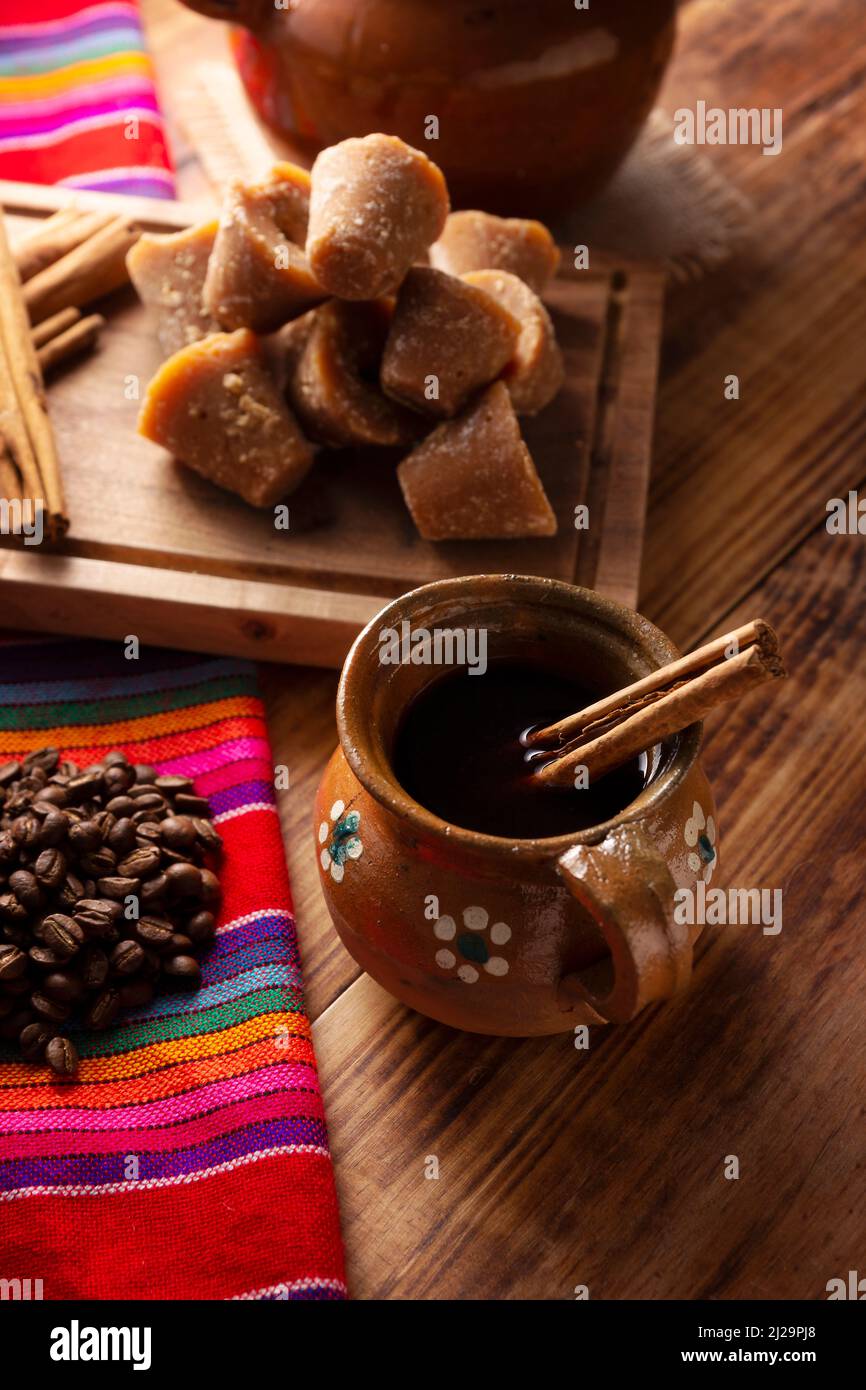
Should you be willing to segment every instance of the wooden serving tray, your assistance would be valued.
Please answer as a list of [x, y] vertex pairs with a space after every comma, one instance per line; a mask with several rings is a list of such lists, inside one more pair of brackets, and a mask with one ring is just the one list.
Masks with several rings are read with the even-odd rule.
[[[391, 460], [347, 452], [319, 464], [290, 500], [290, 530], [275, 531], [272, 511], [258, 512], [185, 469], [135, 432], [140, 398], [160, 359], [147, 313], [128, 289], [101, 304], [108, 321], [96, 352], [52, 377], [48, 390], [71, 522], [69, 536], [51, 552], [0, 536], [3, 625], [115, 638], [134, 633], [143, 641], [211, 652], [326, 666], [340, 665], [357, 631], [389, 598], [436, 578], [472, 573], [511, 572], [548, 576], [587, 585], [632, 606], [636, 605], [648, 478], [665, 273], [654, 265], [591, 255], [591, 271], [569, 271], [570, 256], [564, 254], [565, 269], [546, 296], [566, 359], [567, 381], [556, 401], [535, 420], [524, 421], [524, 432], [560, 524], [554, 538], [511, 541], [428, 543], [418, 537], [404, 504]], [[0, 194], [13, 242], [64, 202], [116, 206], [152, 229], [173, 230], [194, 220], [184, 206], [0, 182]], [[574, 529], [575, 506], [589, 504], [589, 530]]]

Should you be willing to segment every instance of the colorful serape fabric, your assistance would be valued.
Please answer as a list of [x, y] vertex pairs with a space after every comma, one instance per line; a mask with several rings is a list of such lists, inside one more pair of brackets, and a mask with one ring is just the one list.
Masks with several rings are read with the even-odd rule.
[[126, 661], [120, 643], [36, 641], [0, 647], [0, 763], [49, 743], [84, 767], [118, 746], [133, 760], [194, 777], [197, 793], [208, 797], [226, 849], [220, 874], [224, 893], [216, 940], [202, 958], [202, 984], [194, 993], [160, 995], [147, 1008], [122, 1015], [109, 1031], [88, 1036], [70, 1029], [83, 1059], [76, 1080], [59, 1080], [47, 1068], [25, 1063], [4, 1043], [0, 1058], [0, 1277], [41, 1279], [44, 1298], [342, 1299], [346, 1291], [335, 1191], [274, 794], [272, 759], [253, 668], [248, 663], [160, 651]]
[[163, 121], [156, 98], [153, 74], [135, 0], [2, 0], [0, 7], [0, 178], [162, 198], [175, 197], [175, 186]]

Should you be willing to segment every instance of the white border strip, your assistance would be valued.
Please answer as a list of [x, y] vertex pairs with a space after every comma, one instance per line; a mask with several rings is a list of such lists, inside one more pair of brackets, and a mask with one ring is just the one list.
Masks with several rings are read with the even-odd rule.
[[217, 825], [245, 814], [256, 811], [269, 811], [278, 816], [278, 810], [277, 806], [271, 803], [250, 803], [242, 807], [234, 808], [219, 814], [213, 818], [213, 824]]
[[346, 1285], [342, 1280], [309, 1277], [286, 1283], [277, 1284], [253, 1291], [237, 1295], [233, 1295], [231, 1301], [252, 1301], [277, 1297], [287, 1297], [293, 1292], [322, 1289], [332, 1289], [348, 1297], [348, 1290]]

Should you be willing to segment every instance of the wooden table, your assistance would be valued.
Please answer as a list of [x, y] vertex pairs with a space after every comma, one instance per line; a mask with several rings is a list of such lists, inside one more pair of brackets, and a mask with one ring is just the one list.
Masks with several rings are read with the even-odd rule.
[[[704, 759], [720, 807], [722, 886], [782, 888], [785, 925], [777, 937], [749, 925], [705, 931], [691, 992], [677, 1004], [645, 1013], [629, 1028], [594, 1030], [589, 1052], [576, 1051], [570, 1034], [528, 1042], [461, 1035], [405, 1010], [359, 972], [331, 929], [319, 890], [309, 822], [314, 788], [335, 741], [333, 674], [273, 667], [263, 673], [275, 759], [292, 773], [281, 811], [341, 1201], [351, 1290], [355, 1297], [570, 1299], [585, 1284], [592, 1298], [823, 1298], [827, 1282], [866, 1260], [862, 1029], [866, 958], [862, 945], [866, 756], [866, 537], [827, 534], [825, 503], [866, 483], [866, 10], [861, 1], [692, 0], [682, 6], [680, 43], [662, 95], [663, 106], [782, 107], [784, 151], [768, 159], [753, 147], [716, 147], [706, 152], [755, 206], [753, 233], [742, 252], [700, 283], [675, 287], [669, 302], [641, 607], [684, 647], [758, 614], [778, 625], [793, 678], [778, 694], [718, 713], [708, 722]], [[172, 77], [192, 55], [223, 45], [222, 31], [165, 0], [147, 0], [145, 10], [170, 111]], [[183, 197], [196, 196], [202, 178], [179, 140]], [[725, 377], [740, 379], [740, 400], [725, 400]], [[439, 1180], [424, 1178], [427, 1155], [438, 1157]], [[739, 1158], [739, 1180], [724, 1177], [728, 1155]]]

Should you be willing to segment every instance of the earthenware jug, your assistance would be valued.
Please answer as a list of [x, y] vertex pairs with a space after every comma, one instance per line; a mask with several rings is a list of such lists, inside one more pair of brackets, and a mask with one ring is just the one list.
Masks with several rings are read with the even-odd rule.
[[546, 215], [591, 193], [609, 177], [632, 143], [652, 105], [673, 46], [676, 0], [594, 0], [582, 7], [569, 0], [429, 0], [184, 0], [192, 8], [213, 17], [233, 20], [232, 49], [250, 99], [264, 122], [309, 155], [344, 138], [382, 130], [424, 148], [446, 173], [456, 206], [476, 206], [511, 214]]
[[586, 1022], [626, 1022], [651, 1002], [668, 998], [687, 986], [698, 928], [678, 924], [674, 892], [710, 880], [718, 855], [712, 794], [697, 761], [702, 727], [696, 724], [651, 752], [643, 789], [618, 816], [588, 830], [552, 839], [508, 840], [451, 826], [412, 800], [395, 779], [390, 759], [402, 716], [418, 693], [443, 674], [441, 666], [381, 661], [385, 633], [485, 631], [489, 659], [546, 662], [601, 692], [617, 690], [678, 656], [671, 641], [645, 618], [591, 591], [548, 579], [494, 575], [444, 580], [422, 587], [389, 604], [356, 639], [341, 675], [337, 708], [340, 745], [327, 766], [317, 796], [314, 819], [317, 859], [327, 905], [341, 939], [358, 964], [398, 999], [434, 1019], [468, 1031], [519, 1036], [556, 1033]]

